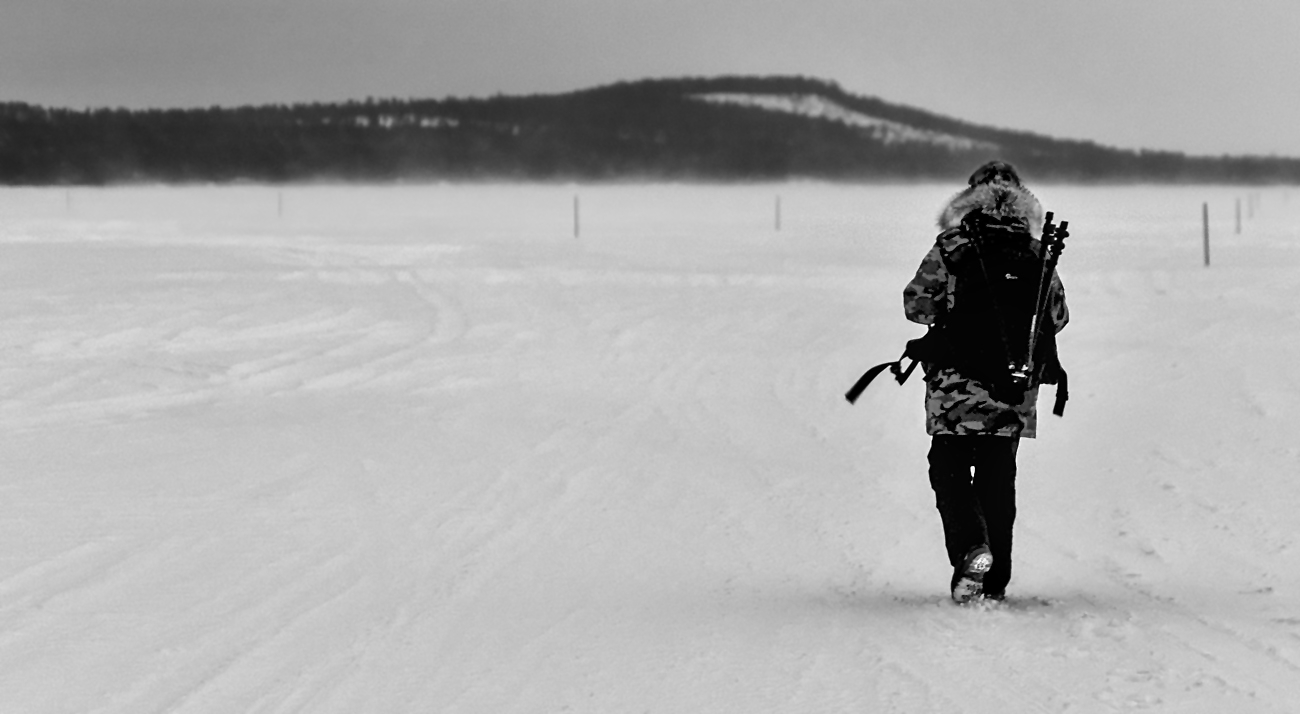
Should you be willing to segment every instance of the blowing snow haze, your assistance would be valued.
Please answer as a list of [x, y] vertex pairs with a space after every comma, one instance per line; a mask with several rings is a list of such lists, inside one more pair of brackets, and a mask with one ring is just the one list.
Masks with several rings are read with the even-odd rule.
[[1131, 150], [980, 125], [842, 90], [836, 83], [800, 77], [720, 77], [636, 81], [561, 94], [432, 100], [380, 100], [179, 110], [64, 110], [13, 103], [0, 105], [0, 181], [9, 184], [92, 184], [132, 182], [461, 179], [562, 180], [776, 180], [798, 178], [841, 180], [950, 180], [963, 178], [970, 167], [995, 157], [1011, 161], [1038, 180], [1090, 182], [1294, 182], [1300, 180], [1300, 159], [1269, 157], [1198, 157], [1176, 152]]

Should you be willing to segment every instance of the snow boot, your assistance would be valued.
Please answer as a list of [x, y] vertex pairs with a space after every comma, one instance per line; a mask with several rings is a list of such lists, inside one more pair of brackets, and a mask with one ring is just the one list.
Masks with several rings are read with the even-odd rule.
[[980, 597], [982, 593], [984, 577], [992, 565], [993, 559], [989, 549], [985, 544], [971, 550], [964, 559], [962, 564], [955, 570], [951, 585], [951, 597], [956, 603], [964, 604]]

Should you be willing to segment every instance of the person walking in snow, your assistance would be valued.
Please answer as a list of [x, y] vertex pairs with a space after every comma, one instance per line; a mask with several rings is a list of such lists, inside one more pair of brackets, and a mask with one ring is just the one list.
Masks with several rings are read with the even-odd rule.
[[[1044, 224], [1042, 207], [1009, 163], [995, 161], [982, 165], [970, 176], [968, 187], [950, 200], [939, 215], [940, 234], [902, 295], [905, 314], [910, 321], [930, 326], [922, 363], [926, 378], [926, 425], [932, 440], [928, 456], [930, 481], [942, 523], [948, 559], [953, 569], [950, 591], [954, 601], [1002, 600], [1011, 577], [1017, 451], [1021, 439], [1036, 437], [1038, 384], [1055, 383], [1061, 372], [1055, 352], [1055, 336], [1070, 320], [1062, 284], [1052, 267], [1043, 311], [1037, 347], [1033, 349], [1033, 374], [1016, 374], [1008, 363], [1008, 344], [1033, 344], [1025, 302], [1029, 282], [1037, 300], [1045, 270], [1041, 237]], [[1064, 385], [1058, 385], [1058, 414], [1063, 408]]]

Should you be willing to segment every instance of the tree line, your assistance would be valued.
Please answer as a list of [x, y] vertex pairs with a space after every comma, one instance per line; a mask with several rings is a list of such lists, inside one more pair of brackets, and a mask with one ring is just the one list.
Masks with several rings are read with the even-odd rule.
[[[962, 179], [972, 166], [994, 157], [1012, 161], [1033, 179], [1084, 182], [1152, 181], [1157, 182], [1287, 183], [1300, 181], [1300, 160], [1275, 157], [1209, 157], [1159, 151], [1133, 151], [978, 125], [844, 91], [833, 83], [799, 77], [724, 77], [628, 82], [564, 94], [478, 98], [390, 99], [327, 103], [155, 110], [45, 108], [22, 103], [0, 103], [0, 184], [103, 184], [121, 182], [283, 182], [309, 180], [380, 181], [439, 179], [594, 180], [764, 180], [794, 178], [873, 181]], [[821, 97], [851, 111], [920, 130], [971, 139], [966, 148], [923, 141], [889, 141], [843, 122], [728, 103], [701, 101], [700, 95], [720, 93]]]

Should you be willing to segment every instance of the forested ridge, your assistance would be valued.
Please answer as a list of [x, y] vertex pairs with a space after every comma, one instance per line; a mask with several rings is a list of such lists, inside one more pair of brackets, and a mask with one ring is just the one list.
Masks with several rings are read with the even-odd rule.
[[0, 184], [100, 184], [120, 182], [232, 182], [451, 180], [765, 180], [791, 178], [870, 181], [962, 178], [977, 163], [994, 157], [1011, 161], [1037, 180], [1089, 182], [1300, 182], [1300, 159], [1276, 157], [1189, 156], [1178, 152], [1121, 150], [1093, 143], [983, 126], [845, 91], [833, 83], [801, 77], [723, 77], [633, 81], [563, 94], [432, 99], [387, 99], [329, 103], [145, 110], [48, 108], [15, 102], [0, 104]]

